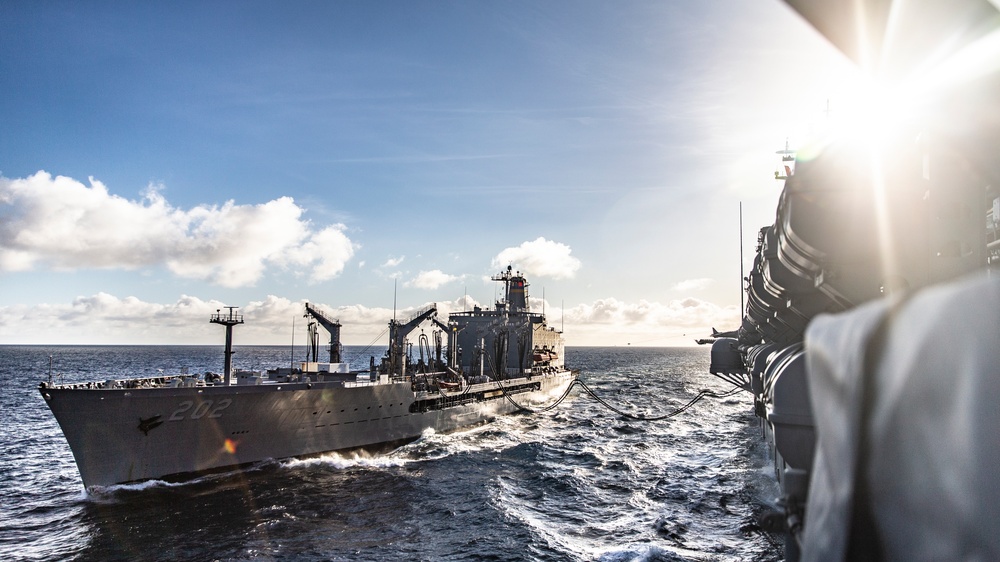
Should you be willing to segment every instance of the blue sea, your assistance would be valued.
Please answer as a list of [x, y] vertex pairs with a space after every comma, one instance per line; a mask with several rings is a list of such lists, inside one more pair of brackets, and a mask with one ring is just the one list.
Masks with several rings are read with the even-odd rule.
[[[222, 346], [0, 346], [0, 560], [155, 561], [519, 560], [780, 561], [780, 538], [760, 532], [754, 517], [778, 495], [748, 394], [702, 401], [679, 416], [656, 422], [638, 422], [615, 414], [577, 388], [560, 406], [543, 414], [517, 414], [456, 433], [428, 435], [393, 452], [374, 457], [330, 455], [306, 460], [274, 460], [241, 471], [214, 475], [181, 484], [154, 482], [85, 491], [65, 439], [36, 389], [46, 379], [69, 382], [188, 372], [222, 371]], [[566, 361], [599, 396], [620, 410], [648, 416], [660, 415], [687, 402], [701, 390], [727, 391], [727, 385], [708, 374], [707, 348], [567, 348]], [[237, 347], [234, 362], [240, 368], [286, 366], [306, 352], [285, 347]], [[360, 367], [383, 351], [348, 347], [344, 356]]]

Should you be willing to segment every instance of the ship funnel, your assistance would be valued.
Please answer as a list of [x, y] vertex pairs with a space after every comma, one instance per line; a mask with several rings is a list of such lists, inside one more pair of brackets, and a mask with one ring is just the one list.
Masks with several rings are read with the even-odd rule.
[[513, 272], [512, 268], [509, 264], [506, 271], [492, 277], [493, 281], [500, 281], [505, 283], [505, 302], [506, 308], [509, 313], [523, 313], [529, 311], [527, 290], [528, 284], [523, 276], [518, 272]]
[[507, 295], [506, 299], [509, 307], [510, 312], [514, 313], [519, 312], [525, 312], [528, 310], [527, 293], [527, 283], [524, 277], [518, 274], [510, 278], [507, 289]]

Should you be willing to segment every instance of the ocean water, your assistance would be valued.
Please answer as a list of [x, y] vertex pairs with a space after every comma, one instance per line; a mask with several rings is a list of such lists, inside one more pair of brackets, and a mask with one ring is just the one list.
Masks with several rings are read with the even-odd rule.
[[[0, 346], [0, 560], [158, 561], [267, 560], [314, 561], [339, 560], [594, 560], [615, 561], [648, 560], [761, 561], [781, 559], [780, 538], [761, 533], [754, 516], [778, 495], [746, 394], [702, 401], [679, 416], [658, 422], [635, 422], [613, 413], [577, 389], [558, 408], [543, 414], [518, 414], [452, 434], [431, 434], [390, 453], [373, 457], [325, 456], [317, 459], [265, 461], [245, 471], [209, 476], [178, 485], [155, 482], [85, 491], [65, 440], [35, 387], [50, 376], [68, 382], [179, 372], [222, 371], [221, 346]], [[726, 391], [728, 385], [707, 374], [708, 350], [703, 348], [567, 348], [566, 361], [605, 400], [623, 410], [653, 417], [683, 404], [703, 389]], [[293, 355], [287, 347], [238, 347], [234, 362], [245, 369], [288, 365]], [[347, 347], [346, 356], [360, 366], [382, 351]]]

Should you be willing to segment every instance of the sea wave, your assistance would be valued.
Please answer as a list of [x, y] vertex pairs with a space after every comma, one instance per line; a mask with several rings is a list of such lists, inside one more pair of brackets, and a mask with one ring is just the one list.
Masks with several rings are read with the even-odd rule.
[[[777, 494], [746, 403], [739, 396], [695, 405], [681, 416], [657, 422], [630, 421], [576, 391], [550, 413], [507, 415], [487, 424], [448, 434], [431, 433], [384, 455], [330, 454], [308, 459], [261, 462], [243, 470], [205, 476], [179, 484], [157, 480], [84, 491], [68, 448], [37, 390], [36, 374], [47, 369], [49, 354], [60, 357], [65, 381], [144, 375], [143, 365], [204, 367], [218, 362], [218, 349], [197, 347], [137, 348], [0, 346], [0, 406], [6, 427], [31, 427], [31, 431], [3, 431], [0, 461], [0, 560], [225, 560], [290, 559], [306, 561], [407, 559], [672, 561], [677, 560], [778, 560], [781, 550], [754, 525], [754, 515]], [[568, 348], [566, 359], [597, 394], [620, 410], [656, 415], [684, 403], [702, 389], [727, 390], [707, 374], [706, 350]], [[287, 364], [288, 348], [251, 348], [240, 353], [260, 364]], [[67, 357], [86, 367], [67, 370]]]

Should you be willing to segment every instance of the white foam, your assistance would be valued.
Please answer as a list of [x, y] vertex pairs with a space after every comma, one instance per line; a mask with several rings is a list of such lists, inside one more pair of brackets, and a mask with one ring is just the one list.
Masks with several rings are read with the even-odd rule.
[[584, 539], [564, 531], [563, 526], [555, 523], [547, 518], [532, 505], [520, 499], [519, 487], [516, 483], [508, 481], [503, 478], [494, 479], [498, 486], [494, 493], [492, 500], [496, 507], [508, 517], [522, 522], [538, 537], [556, 551], [569, 552], [582, 559], [594, 559], [597, 553], [595, 549], [586, 543]]
[[374, 456], [361, 453], [354, 453], [346, 455], [337, 453], [330, 453], [317, 457], [302, 459], [293, 459], [281, 462], [281, 467], [292, 468], [318, 466], [327, 466], [339, 469], [344, 469], [360, 467], [365, 468], [389, 468], [400, 467], [408, 464], [412, 460], [392, 455]]
[[602, 553], [597, 559], [600, 562], [640, 562], [670, 560], [691, 560], [685, 556], [681, 556], [671, 551], [656, 546], [644, 545], [636, 545], [634, 549], [618, 550], [613, 550]]
[[135, 483], [120, 484], [105, 486], [93, 486], [84, 490], [82, 499], [90, 501], [101, 502], [112, 501], [115, 494], [122, 492], [129, 492], [142, 491], [157, 488], [170, 488], [188, 485], [197, 480], [178, 482], [169, 482], [161, 480], [149, 480]]

